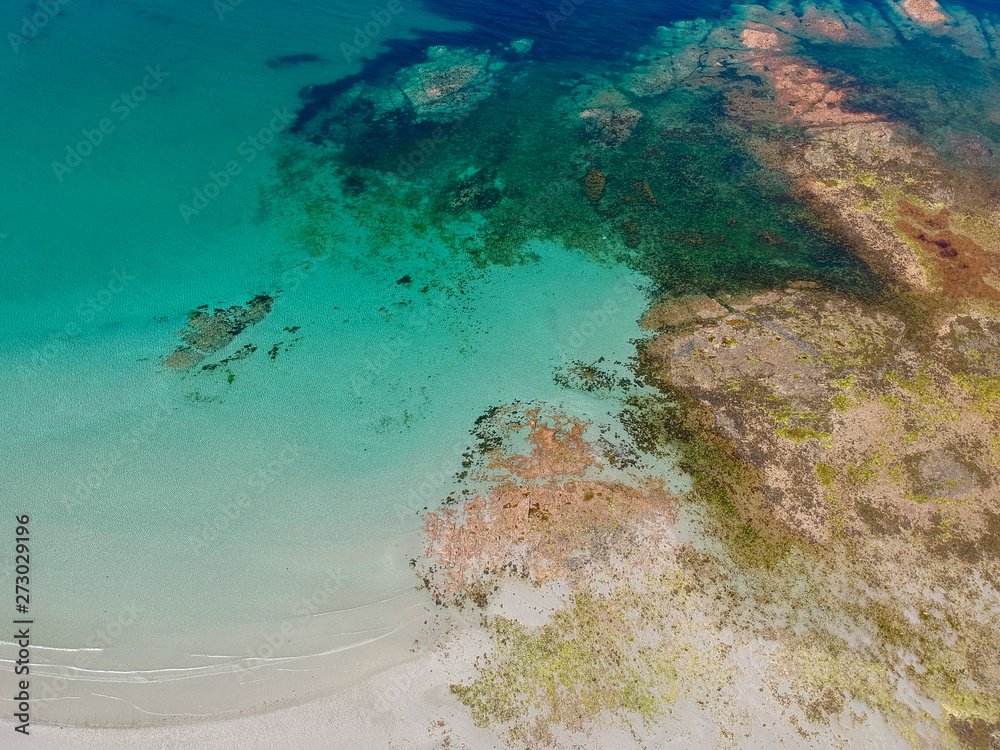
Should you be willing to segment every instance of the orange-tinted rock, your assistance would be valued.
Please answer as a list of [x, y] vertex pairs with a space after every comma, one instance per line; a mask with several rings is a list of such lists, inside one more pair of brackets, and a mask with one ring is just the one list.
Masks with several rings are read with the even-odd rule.
[[[477, 422], [477, 434], [482, 440], [477, 458], [470, 453], [467, 464], [479, 464], [471, 473], [473, 482], [488, 481], [488, 488], [460, 507], [449, 507], [425, 517], [426, 557], [434, 562], [425, 568], [424, 580], [438, 601], [459, 600], [466, 594], [476, 595], [491, 576], [518, 574], [536, 582], [569, 575], [580, 566], [566, 564], [574, 553], [586, 557], [597, 539], [620, 533], [631, 518], [653, 513], [673, 519], [675, 500], [665, 489], [662, 480], [645, 479], [632, 486], [621, 481], [583, 477], [589, 470], [600, 471], [596, 460], [598, 446], [584, 438], [589, 422], [561, 414], [543, 414], [541, 407], [524, 408], [517, 404], [495, 408]], [[514, 448], [526, 442], [531, 449]]]
[[878, 46], [881, 42], [873, 37], [870, 31], [848, 15], [838, 16], [833, 14], [832, 8], [823, 13], [816, 6], [811, 6], [800, 16], [785, 12], [777, 12], [759, 7], [752, 7], [752, 19], [765, 26], [770, 26], [795, 37], [807, 39], [814, 42], [830, 42], [851, 44], [857, 46]]
[[798, 24], [788, 23], [787, 27], [780, 23], [776, 24], [793, 34], [800, 29], [808, 33], [812, 36], [821, 36], [837, 42], [846, 42], [849, 38], [847, 25], [839, 19], [829, 16], [824, 16], [814, 7], [810, 7], [801, 19], [796, 19]]
[[952, 20], [942, 10], [937, 0], [905, 0], [902, 5], [902, 10], [913, 20], [926, 25], [938, 25], [946, 23]]
[[773, 85], [777, 100], [789, 113], [784, 116], [783, 120], [806, 126], [825, 126], [877, 121], [879, 116], [872, 113], [847, 111], [843, 106], [846, 90], [842, 87], [834, 87], [829, 81], [830, 76], [819, 68], [809, 64], [803, 58], [760, 53], [750, 66]]
[[741, 35], [741, 40], [743, 45], [751, 49], [773, 49], [778, 47], [779, 43], [779, 37], [777, 32], [773, 28], [760, 24], [748, 22]]
[[587, 422], [560, 414], [543, 416], [539, 407], [525, 410], [526, 422], [516, 423], [507, 428], [512, 433], [528, 428], [527, 442], [533, 447], [528, 455], [518, 454], [510, 456], [502, 456], [499, 451], [490, 458], [489, 468], [502, 468], [523, 479], [551, 478], [558, 476], [583, 476], [587, 468], [596, 464], [594, 454], [584, 437]]
[[483, 582], [487, 576], [509, 573], [517, 574], [536, 582], [570, 574], [566, 564], [572, 553], [586, 545], [589, 539], [615, 529], [635, 514], [658, 512], [672, 514], [676, 500], [659, 484], [651, 483], [640, 490], [614, 481], [569, 481], [561, 484], [502, 484], [494, 488], [488, 498], [480, 497], [466, 504], [460, 512], [452, 507], [439, 514], [429, 513], [423, 527], [427, 538], [427, 557], [436, 559], [436, 569], [428, 579], [435, 597], [460, 596]]

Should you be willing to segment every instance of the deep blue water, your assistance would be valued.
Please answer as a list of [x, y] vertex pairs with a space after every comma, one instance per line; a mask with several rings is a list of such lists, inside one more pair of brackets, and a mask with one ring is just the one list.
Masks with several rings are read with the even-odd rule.
[[[427, 8], [448, 19], [469, 24], [473, 29], [463, 33], [424, 33], [413, 39], [386, 41], [386, 51], [367, 62], [359, 74], [328, 84], [320, 82], [303, 91], [304, 107], [300, 114], [300, 124], [325, 107], [331, 99], [361, 79], [370, 80], [423, 60], [428, 47], [435, 45], [488, 49], [518, 38], [528, 38], [535, 42], [530, 57], [538, 62], [557, 61], [603, 62], [613, 65], [624, 54], [637, 49], [648, 42], [658, 27], [685, 20], [706, 19], [723, 19], [732, 14], [732, 8], [747, 4], [730, 0], [574, 0], [498, 0], [487, 2], [480, 0], [423, 0]], [[991, 16], [997, 21], [998, 4], [992, 0], [960, 0], [946, 5], [960, 6], [979, 16]], [[870, 0], [844, 0], [845, 9], [872, 7]]]
[[[733, 7], [745, 4], [722, 0], [543, 0], [536, 2], [521, 0], [472, 1], [426, 0], [426, 5], [440, 15], [472, 24], [476, 30], [469, 38], [487, 47], [497, 41], [523, 37], [537, 40], [533, 55], [537, 59], [562, 58], [615, 59], [625, 51], [633, 50], [645, 42], [658, 26], [678, 21], [701, 18], [720, 19], [729, 15]], [[961, 5], [977, 15], [998, 13], [997, 3], [990, 0], [963, 0], [947, 5]], [[852, 5], [871, 6], [867, 0], [846, 0], [845, 6], [849, 11]]]

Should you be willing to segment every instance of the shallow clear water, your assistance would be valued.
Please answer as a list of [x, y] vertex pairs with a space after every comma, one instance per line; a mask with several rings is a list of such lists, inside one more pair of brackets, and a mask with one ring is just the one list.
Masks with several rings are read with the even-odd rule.
[[[262, 212], [259, 196], [280, 145], [259, 149], [251, 162], [240, 150], [247, 138], [272, 125], [275, 111], [294, 111], [302, 85], [335, 79], [357, 68], [340, 57], [339, 43], [368, 8], [248, 2], [220, 20], [209, 4], [181, 14], [165, 6], [76, 2], [65, 7], [36, 39], [3, 57], [4, 94], [9, 104], [3, 150], [9, 185], [1, 219], [5, 237], [3, 344], [5, 514], [31, 513], [35, 549], [32, 565], [36, 644], [40, 667], [59, 696], [39, 710], [55, 720], [111, 721], [141, 717], [114, 699], [70, 709], [76, 695], [108, 680], [103, 692], [133, 702], [143, 711], [203, 714], [261, 700], [259, 695], [165, 707], [133, 685], [138, 681], [222, 673], [367, 643], [426, 617], [408, 560], [415, 555], [420, 509], [446, 495], [474, 418], [494, 404], [518, 398], [558, 399], [551, 368], [566, 357], [629, 356], [628, 336], [645, 304], [640, 277], [553, 246], [539, 247], [537, 265], [481, 271], [443, 267], [448, 254], [431, 246], [401, 269], [364, 260], [364, 248], [344, 244], [314, 258]], [[262, 291], [277, 295], [273, 313], [239, 340], [260, 350], [225, 373], [183, 374], [161, 366], [194, 307], [242, 304]], [[243, 169], [202, 212], [186, 221], [178, 208], [233, 158]], [[421, 264], [431, 264], [444, 285], [470, 284], [468, 295], [423, 295], [394, 283], [405, 272], [421, 280]], [[386, 40], [416, 26], [446, 29], [449, 23], [411, 6], [384, 30]], [[405, 654], [414, 633], [387, 648], [385, 640], [346, 662], [370, 666]], [[164, 76], [122, 119], [120, 94], [142, 84], [148, 66]], [[578, 340], [573, 331], [613, 294], [613, 315], [602, 311], [601, 328]], [[300, 53], [320, 54], [326, 62], [269, 68], [271, 58]], [[114, 126], [92, 150], [77, 145], [107, 117]], [[268, 637], [289, 622], [293, 636], [269, 650]], [[90, 152], [75, 166], [66, 149]], [[3, 26], [13, 28], [20, 18], [8, 8]], [[327, 665], [317, 687], [337, 680]]]

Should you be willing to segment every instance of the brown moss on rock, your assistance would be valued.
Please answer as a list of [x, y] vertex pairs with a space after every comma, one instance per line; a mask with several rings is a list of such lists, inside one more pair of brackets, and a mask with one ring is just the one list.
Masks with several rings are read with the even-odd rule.
[[584, 181], [585, 192], [589, 201], [596, 206], [600, 201], [605, 189], [606, 181], [605, 175], [599, 169], [588, 169]]
[[1000, 300], [1000, 289], [986, 281], [1000, 271], [1000, 254], [990, 253], [970, 238], [951, 229], [950, 210], [943, 208], [934, 213], [905, 200], [898, 200], [900, 217], [896, 222], [897, 229], [905, 236], [920, 246], [929, 258], [933, 259], [945, 295], [954, 299], [965, 297]]

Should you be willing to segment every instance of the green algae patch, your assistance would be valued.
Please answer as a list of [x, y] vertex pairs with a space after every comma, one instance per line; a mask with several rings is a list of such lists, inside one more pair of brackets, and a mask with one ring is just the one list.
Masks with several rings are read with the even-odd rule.
[[665, 645], [636, 648], [635, 635], [642, 621], [629, 621], [623, 614], [636, 609], [634, 597], [602, 599], [583, 593], [576, 595], [572, 607], [555, 613], [550, 624], [534, 628], [500, 616], [485, 621], [497, 647], [480, 668], [480, 676], [469, 685], [451, 685], [452, 692], [470, 709], [474, 720], [481, 726], [507, 725], [511, 739], [524, 740], [532, 723], [559, 724], [579, 731], [586, 721], [606, 712], [622, 721], [635, 714], [647, 721], [662, 713], [676, 691], [677, 671], [673, 664], [673, 652]]
[[864, 172], [854, 176], [852, 180], [855, 184], [868, 187], [875, 188], [878, 184], [878, 178], [874, 172]]
[[791, 549], [792, 539], [767, 517], [763, 492], [763, 477], [755, 466], [737, 454], [732, 444], [715, 430], [710, 412], [688, 393], [671, 387], [660, 379], [649, 366], [641, 365], [639, 374], [657, 384], [662, 393], [628, 397], [620, 419], [631, 437], [642, 450], [656, 456], [676, 456], [677, 466], [691, 479], [692, 487], [687, 500], [707, 509], [717, 535], [731, 557], [749, 568], [761, 566], [768, 568], [780, 564]]
[[818, 462], [815, 468], [816, 474], [821, 484], [827, 487], [831, 487], [836, 484], [837, 474], [837, 470], [833, 467], [822, 462]]
[[986, 377], [959, 374], [953, 377], [955, 382], [974, 398], [971, 407], [986, 417], [1000, 413], [1000, 376]]
[[839, 393], [834, 395], [831, 401], [833, 408], [842, 413], [846, 413], [851, 408], [857, 405], [857, 402], [853, 400], [847, 395], [843, 393]]
[[793, 442], [800, 445], [808, 441], [815, 441], [825, 447], [832, 447], [832, 435], [827, 432], [821, 432], [805, 427], [783, 427], [775, 430], [776, 434]]

